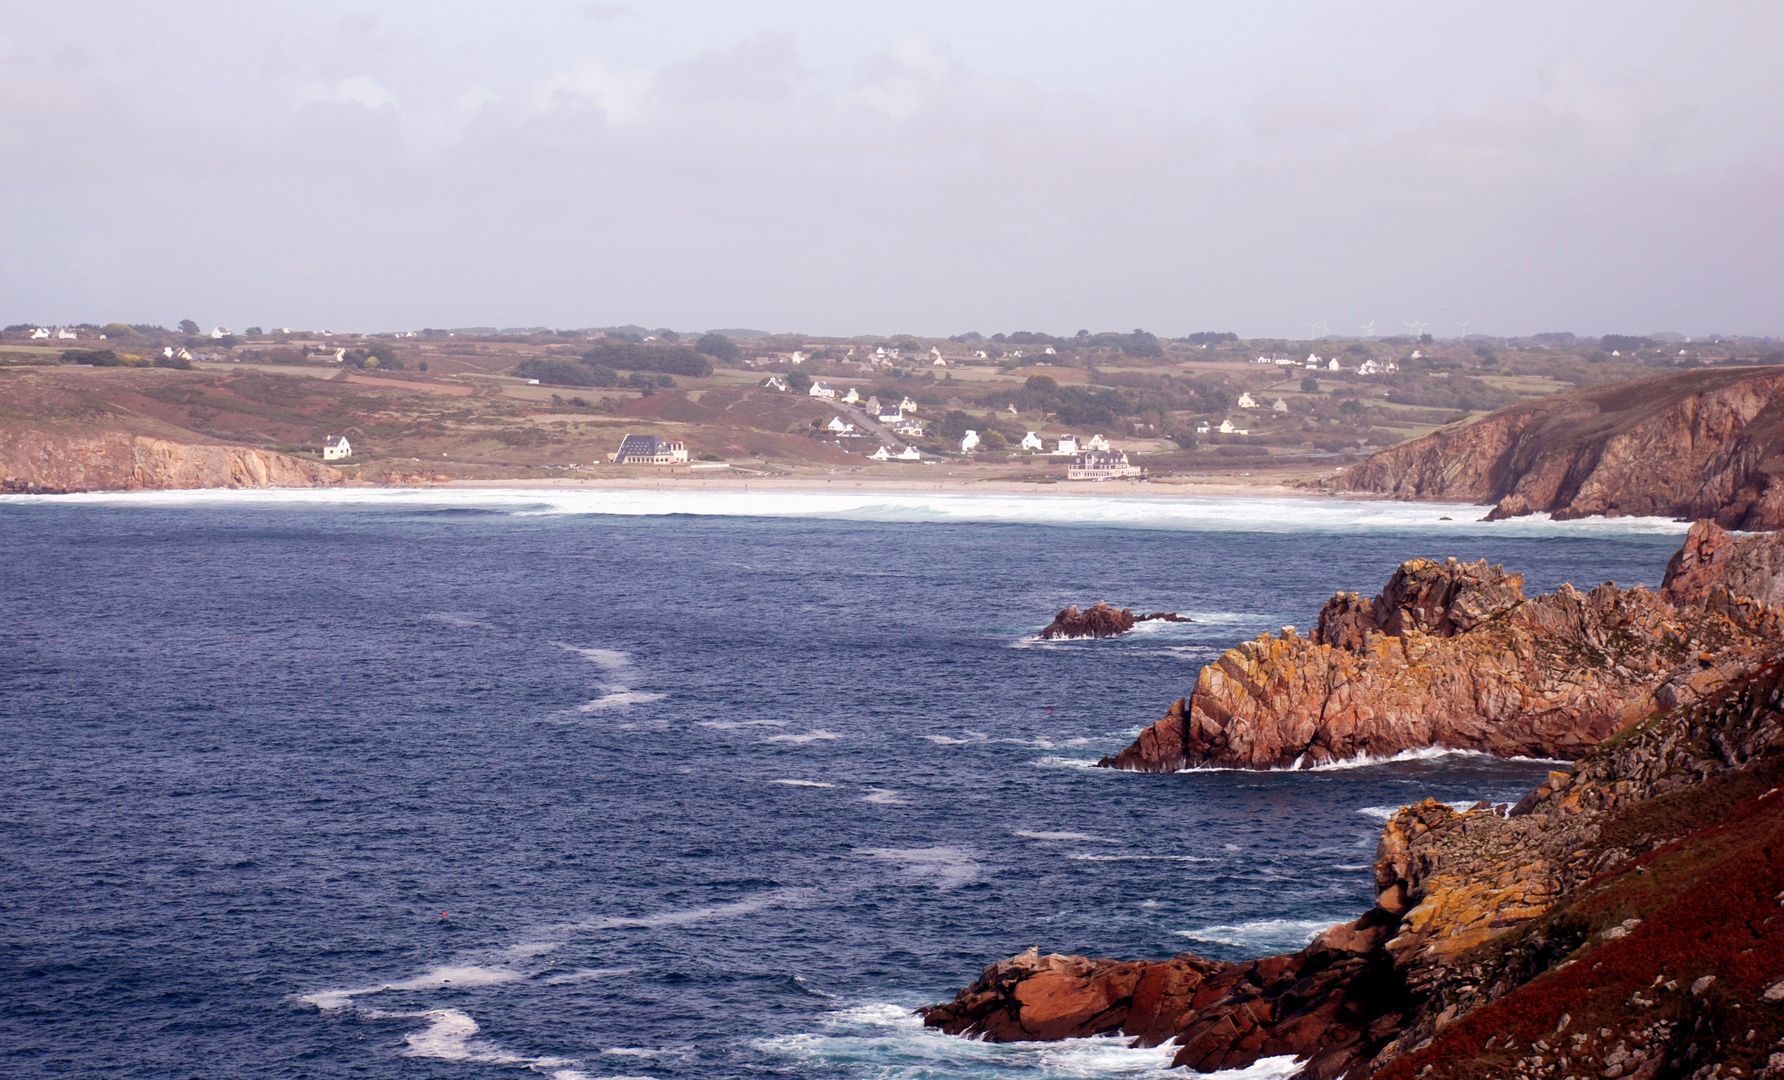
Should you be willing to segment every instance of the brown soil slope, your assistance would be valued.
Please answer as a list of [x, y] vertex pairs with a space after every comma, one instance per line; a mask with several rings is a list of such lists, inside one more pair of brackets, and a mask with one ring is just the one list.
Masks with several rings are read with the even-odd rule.
[[1502, 409], [1467, 427], [1446, 429], [1382, 451], [1325, 484], [1330, 489], [1377, 493], [1408, 500], [1426, 499], [1496, 504], [1489, 517], [1495, 519], [1546, 511], [1560, 518], [1645, 515], [1713, 519], [1726, 528], [1753, 530], [1784, 528], [1784, 490], [1775, 475], [1784, 465], [1784, 371], [1773, 367], [1691, 371], [1573, 392]]

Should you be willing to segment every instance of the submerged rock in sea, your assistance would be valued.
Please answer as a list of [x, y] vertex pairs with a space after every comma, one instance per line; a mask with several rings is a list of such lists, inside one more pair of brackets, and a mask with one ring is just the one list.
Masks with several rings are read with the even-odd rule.
[[1376, 903], [1361, 919], [1329, 928], [1299, 952], [1232, 964], [1184, 954], [1165, 960], [1132, 962], [1028, 952], [990, 966], [951, 1001], [919, 1011], [929, 1027], [998, 1042], [1122, 1033], [1145, 1047], [1176, 1041], [1174, 1064], [1201, 1072], [1242, 1068], [1268, 1056], [1293, 1055], [1310, 1080], [1584, 1076], [1633, 1077], [1779, 1076], [1768, 1055], [1784, 1047], [1784, 1013], [1773, 994], [1784, 985], [1784, 861], [1784, 664], [1774, 635], [1770, 649], [1719, 691], [1647, 718], [1539, 786], [1511, 810], [1482, 803], [1462, 813], [1433, 799], [1400, 809], [1387, 823], [1375, 857]]
[[[1376, 598], [1338, 593], [1324, 606], [1311, 639], [1289, 629], [1240, 644], [1201, 670], [1193, 691], [1124, 750], [1099, 764], [1134, 771], [1169, 772], [1188, 767], [1299, 768], [1428, 748], [1475, 750], [1501, 755], [1578, 759], [1611, 734], [1655, 711], [1695, 700], [1748, 668], [1779, 640], [1784, 611], [1767, 605], [1772, 581], [1755, 547], [1746, 558], [1701, 559], [1671, 581], [1690, 583], [1692, 602], [1678, 603], [1640, 587], [1625, 590], [1608, 583], [1584, 593], [1566, 584], [1555, 592], [1526, 600], [1520, 576], [1482, 562], [1410, 560], [1399, 567]], [[1764, 585], [1759, 599], [1737, 591]], [[1739, 566], [1746, 575], [1716, 576]]]
[[1039, 633], [1042, 639], [1066, 638], [1111, 637], [1131, 631], [1138, 622], [1150, 621], [1191, 622], [1190, 618], [1173, 613], [1159, 612], [1135, 616], [1130, 608], [1115, 609], [1105, 602], [1100, 601], [1082, 612], [1075, 606], [1069, 606], [1057, 614], [1055, 619]]

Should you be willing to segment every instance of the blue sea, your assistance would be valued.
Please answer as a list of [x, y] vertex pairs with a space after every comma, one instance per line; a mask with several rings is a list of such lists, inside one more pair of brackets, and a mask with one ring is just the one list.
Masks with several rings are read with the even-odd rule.
[[[1250, 957], [1297, 948], [1316, 930], [1368, 907], [1377, 830], [1391, 809], [1410, 800], [1514, 800], [1550, 766], [1446, 754], [1311, 772], [1137, 775], [1092, 768], [1189, 690], [1200, 667], [1239, 640], [1312, 619], [1334, 589], [1374, 592], [1405, 557], [1484, 557], [1524, 573], [1531, 593], [1569, 582], [1657, 583], [1684, 527], [1662, 521], [1478, 523], [1480, 508], [1260, 499], [750, 493], [349, 491], [2, 498], [0, 506], [0, 1073], [7, 1076], [254, 1077], [1084, 1077], [1160, 1075], [1171, 1054], [1101, 1039], [1054, 1045], [984, 1045], [924, 1031], [909, 1010], [950, 997], [986, 964], [1028, 948], [1126, 958]], [[1195, 618], [1097, 642], [1041, 643], [1036, 633], [1061, 607], [1101, 600]]]

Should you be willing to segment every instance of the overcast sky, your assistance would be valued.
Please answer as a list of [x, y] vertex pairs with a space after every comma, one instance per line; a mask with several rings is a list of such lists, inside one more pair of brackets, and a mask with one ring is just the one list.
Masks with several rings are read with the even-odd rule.
[[1401, 333], [1412, 319], [1441, 336], [1572, 331], [1784, 334], [1784, 7], [1776, 3], [1418, 3], [962, 2], [453, 2], [0, 0], [0, 320], [257, 324], [357, 330], [479, 325], [742, 327], [821, 334], [1106, 329], [1306, 336], [1316, 322], [1336, 334]]

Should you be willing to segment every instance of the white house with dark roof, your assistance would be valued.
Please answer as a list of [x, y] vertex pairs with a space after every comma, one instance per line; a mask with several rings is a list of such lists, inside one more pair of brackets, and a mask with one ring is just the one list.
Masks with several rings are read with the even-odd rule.
[[1043, 448], [1043, 443], [1037, 432], [1032, 431], [1028, 431], [1020, 443], [1020, 447], [1024, 450], [1035, 452], [1040, 452]]
[[978, 432], [972, 429], [967, 429], [961, 441], [960, 447], [962, 453], [969, 453], [975, 450], [980, 444], [980, 438]]
[[1102, 480], [1137, 477], [1145, 474], [1143, 469], [1130, 463], [1125, 453], [1121, 451], [1090, 451], [1076, 457], [1068, 469], [1067, 480]]
[[1101, 434], [1095, 434], [1083, 445], [1087, 451], [1106, 452], [1110, 450], [1110, 445], [1107, 439]]
[[1079, 451], [1079, 446], [1075, 436], [1070, 434], [1059, 437], [1054, 454], [1060, 456], [1076, 455]]
[[614, 463], [664, 465], [684, 463], [688, 462], [688, 453], [685, 444], [678, 440], [667, 440], [654, 436], [629, 434], [623, 437], [621, 446], [613, 458]]
[[844, 403], [851, 404], [858, 403], [861, 399], [858, 392], [855, 388], [850, 387], [840, 400]]
[[837, 392], [826, 382], [814, 382], [808, 392], [810, 396], [831, 400], [836, 400]]
[[325, 438], [322, 450], [323, 461], [341, 460], [351, 456], [352, 450], [349, 440], [345, 435], [332, 435]]

